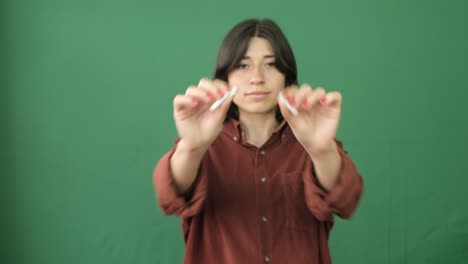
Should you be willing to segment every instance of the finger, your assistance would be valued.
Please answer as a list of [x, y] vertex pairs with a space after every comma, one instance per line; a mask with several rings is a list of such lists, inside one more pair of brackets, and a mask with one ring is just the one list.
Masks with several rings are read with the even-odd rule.
[[224, 94], [224, 89], [223, 89], [225, 86], [221, 84], [219, 80], [217, 81], [216, 82], [206, 78], [202, 78], [199, 83], [197, 87], [198, 89], [203, 90], [209, 94], [214, 98], [219, 98], [223, 96]]
[[207, 93], [207, 91], [203, 89], [200, 89], [194, 86], [189, 86], [191, 87], [187, 88], [185, 95], [191, 97], [196, 98], [200, 101], [205, 103], [209, 103], [214, 100], [214, 95]]
[[238, 88], [232, 88], [236, 90], [232, 90], [228, 91], [229, 95], [226, 99], [219, 107], [220, 110], [218, 111], [221, 111], [225, 113], [227, 112], [229, 108], [233, 101], [233, 99], [235, 95], [238, 90]]
[[320, 101], [320, 102], [322, 105], [333, 106], [341, 106], [342, 102], [342, 97], [341, 93], [337, 92], [328, 92]]
[[218, 108], [221, 107], [222, 110], [220, 111], [225, 111], [223, 110], [225, 107], [227, 112], [227, 109], [230, 105], [238, 89], [237, 87], [233, 87], [230, 91], [226, 92], [223, 97], [215, 101], [210, 107], [210, 111], [214, 111]]
[[193, 108], [199, 105], [198, 99], [189, 96], [183, 95], [178, 95], [174, 98], [173, 102], [174, 110], [175, 112], [187, 109]]
[[314, 106], [318, 104], [321, 99], [325, 97], [326, 93], [324, 89], [322, 87], [318, 87], [309, 94], [308, 95], [306, 101], [307, 99], [307, 103], [304, 105], [304, 109], [310, 109]]
[[218, 88], [217, 89], [222, 91], [223, 93], [223, 94], [227, 92], [231, 89], [231, 85], [230, 87], [229, 83], [219, 79], [214, 79], [216, 80], [213, 80], [214, 85]]
[[295, 97], [295, 101], [297, 102], [298, 106], [298, 108], [302, 108], [304, 109], [306, 108], [308, 103], [308, 99], [309, 95], [313, 93], [312, 87], [311, 86], [307, 84], [303, 84], [299, 89]]
[[284, 107], [288, 112], [294, 116], [298, 115], [298, 109], [290, 103], [290, 99], [289, 101], [285, 98], [283, 93], [280, 93], [278, 96], [278, 104]]
[[216, 92], [217, 88], [213, 85], [213, 81], [207, 78], [202, 78], [199, 82], [197, 86], [197, 89], [204, 91], [207, 95], [207, 98], [211, 100], [210, 101], [215, 99], [219, 97], [218, 96]]
[[297, 94], [299, 91], [299, 87], [296, 85], [290, 85], [292, 86], [288, 86], [283, 92], [283, 95], [285, 99], [289, 102], [290, 105], [296, 107], [297, 103], [295, 99]]
[[[284, 119], [288, 122], [290, 122], [294, 115], [291, 112], [281, 100], [278, 97], [278, 105], [281, 113]], [[284, 94], [283, 95], [284, 97]]]

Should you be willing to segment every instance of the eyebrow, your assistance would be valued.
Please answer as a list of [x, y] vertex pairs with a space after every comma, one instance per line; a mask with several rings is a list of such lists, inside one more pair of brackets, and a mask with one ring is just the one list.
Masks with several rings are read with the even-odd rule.
[[[267, 55], [263, 56], [263, 58], [275, 58], [275, 56], [273, 55]], [[251, 57], [249, 56], [245, 56], [241, 58], [243, 59], [241, 60], [247, 59], [251, 59]]]

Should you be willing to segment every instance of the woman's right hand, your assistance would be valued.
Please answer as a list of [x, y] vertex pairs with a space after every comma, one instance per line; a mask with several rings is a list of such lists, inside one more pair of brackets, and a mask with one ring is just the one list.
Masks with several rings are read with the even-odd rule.
[[213, 80], [202, 78], [197, 87], [193, 86], [188, 87], [184, 95], [177, 95], [174, 99], [174, 118], [179, 137], [190, 149], [195, 150], [202, 149], [207, 150], [212, 143], [223, 129], [223, 123], [228, 109], [232, 101], [233, 96], [228, 97], [218, 108], [212, 111], [208, 108], [218, 99], [222, 97], [230, 89], [228, 83], [220, 80]]

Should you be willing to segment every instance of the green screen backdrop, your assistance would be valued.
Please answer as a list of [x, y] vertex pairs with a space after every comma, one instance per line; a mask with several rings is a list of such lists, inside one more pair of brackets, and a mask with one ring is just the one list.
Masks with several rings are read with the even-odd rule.
[[152, 181], [152, 172], [159, 158], [170, 149], [176, 136], [172, 115], [172, 98], [203, 77], [211, 77], [217, 50], [226, 32], [236, 23], [250, 17], [271, 18], [278, 22], [291, 42], [298, 64], [300, 82], [343, 93], [343, 112], [338, 135], [364, 177], [365, 191], [359, 208], [351, 221], [337, 220], [329, 242], [334, 263], [468, 263], [468, 208], [466, 204], [468, 131], [466, 101], [468, 94], [468, 2], [462, 0], [328, 1], [239, 1], [60, 0], [3, 0], [0, 5], [1, 129], [1, 240], [0, 262], [5, 264], [182, 263], [184, 249], [179, 218], [163, 215], [157, 206]]

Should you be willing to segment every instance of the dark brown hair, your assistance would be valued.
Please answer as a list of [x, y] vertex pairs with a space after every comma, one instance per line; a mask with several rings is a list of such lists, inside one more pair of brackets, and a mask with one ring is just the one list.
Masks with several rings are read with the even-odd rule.
[[[259, 37], [268, 40], [273, 50], [275, 58], [275, 63], [278, 70], [285, 75], [285, 86], [298, 84], [296, 62], [292, 50], [286, 37], [278, 25], [273, 21], [269, 19], [249, 19], [239, 23], [232, 28], [225, 37], [222, 43], [218, 53], [214, 75], [214, 78], [226, 81], [229, 73], [237, 66], [245, 55], [249, 42], [252, 37]], [[237, 107], [233, 102], [227, 113], [226, 120], [232, 117], [238, 120], [239, 116]], [[278, 108], [276, 111], [276, 119], [281, 122], [283, 118]]]

